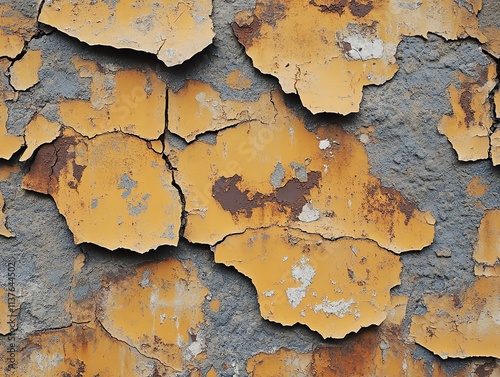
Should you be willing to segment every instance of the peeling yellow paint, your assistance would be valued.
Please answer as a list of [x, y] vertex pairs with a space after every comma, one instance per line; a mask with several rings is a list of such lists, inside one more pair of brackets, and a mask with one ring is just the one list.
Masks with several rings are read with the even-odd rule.
[[478, 239], [474, 249], [473, 257], [476, 263], [475, 270], [475, 275], [500, 276], [500, 230], [499, 226], [500, 222], [500, 210], [487, 210], [480, 224], [478, 232]]
[[[479, 30], [476, 15], [453, 0], [424, 0], [417, 3], [405, 1], [366, 1], [346, 0], [333, 2], [292, 0], [258, 1], [255, 10], [239, 12], [236, 16], [233, 28], [240, 42], [244, 45], [256, 68], [265, 73], [277, 76], [285, 93], [298, 93], [303, 104], [314, 113], [331, 112], [346, 114], [359, 110], [363, 86], [374, 84], [379, 85], [392, 78], [398, 68], [395, 59], [396, 49], [403, 36], [426, 36], [431, 31], [449, 40], [471, 36], [485, 43], [486, 39]], [[480, 7], [476, 5], [476, 14]]]
[[217, 377], [217, 375], [216, 371], [212, 366], [208, 372], [207, 371], [206, 377]]
[[16, 369], [6, 373], [5, 377], [26, 376], [48, 377], [57, 376], [90, 376], [111, 377], [122, 376], [127, 377], [140, 376], [144, 377], [151, 376], [170, 376], [174, 372], [156, 360], [150, 359], [142, 355], [136, 350], [124, 343], [110, 337], [101, 327], [98, 323], [78, 324], [74, 323], [70, 327], [58, 330], [49, 330], [31, 335], [22, 344], [16, 359], [17, 365]]
[[349, 333], [374, 324], [379, 324], [386, 318], [388, 306], [390, 302], [390, 289], [400, 283], [399, 275], [402, 267], [399, 257], [380, 248], [374, 242], [365, 240], [340, 239], [335, 241], [324, 240], [321, 236], [279, 227], [272, 227], [267, 229], [249, 230], [242, 234], [230, 236], [215, 247], [215, 261], [231, 266], [252, 279], [258, 293], [261, 315], [266, 319], [286, 325], [301, 323], [318, 332], [325, 338], [342, 338]]
[[273, 122], [276, 112], [271, 101], [271, 93], [263, 93], [256, 102], [240, 102], [228, 100], [222, 100], [219, 93], [214, 90], [209, 84], [194, 80], [188, 80], [183, 88], [176, 92], [169, 90], [168, 98], [169, 120], [168, 128], [172, 132], [182, 137], [189, 142], [193, 141], [197, 135], [210, 131], [216, 131], [242, 122], [253, 120], [268, 124]]
[[85, 254], [81, 253], [78, 253], [73, 262], [73, 271], [77, 273], [81, 273], [83, 266], [84, 268], [85, 262]]
[[250, 122], [218, 132], [217, 144], [213, 146], [200, 141], [193, 142], [182, 151], [172, 150], [168, 158], [176, 168], [175, 177], [186, 199], [187, 220], [184, 236], [192, 242], [214, 244], [229, 234], [240, 233], [249, 228], [258, 228], [274, 225], [288, 226], [329, 238], [347, 237], [374, 239], [379, 245], [395, 252], [420, 249], [432, 242], [434, 233], [434, 219], [429, 212], [421, 212], [394, 189], [384, 188], [378, 179], [370, 175], [367, 156], [362, 143], [353, 135], [346, 134], [339, 125], [330, 124], [318, 128], [315, 133], [306, 130], [304, 124], [285, 105], [281, 93], [276, 91], [271, 94], [277, 113], [273, 123]]
[[20, 171], [20, 167], [17, 163], [15, 164], [2, 164], [2, 166], [0, 166], [0, 181], [6, 181], [10, 180], [12, 176], [16, 173]]
[[438, 126], [439, 132], [447, 137], [458, 155], [458, 159], [462, 161], [473, 161], [488, 158], [490, 144], [489, 135], [489, 131], [493, 123], [491, 116], [490, 103], [488, 97], [491, 90], [496, 86], [496, 65], [492, 62], [487, 68], [479, 66], [477, 67], [479, 79], [475, 79], [462, 73], [459, 74], [459, 88], [452, 84], [449, 88], [450, 101], [453, 111], [453, 115], [444, 115]]
[[[17, 329], [17, 318], [18, 310], [19, 306], [17, 297], [10, 290], [6, 290], [0, 287], [0, 335], [6, 335], [11, 333]], [[1, 194], [0, 197], [1, 200]]]
[[490, 136], [490, 150], [492, 162], [494, 166], [500, 165], [500, 129], [495, 130]]
[[3, 3], [5, 4], [0, 4], [0, 56], [5, 57], [14, 58], [22, 52], [25, 43], [35, 34], [36, 26], [36, 19], [27, 17], [21, 13], [13, 9], [11, 5]]
[[61, 129], [61, 125], [58, 123], [49, 121], [42, 115], [36, 114], [32, 120], [27, 125], [24, 133], [24, 137], [27, 147], [18, 161], [25, 161], [29, 159], [38, 147], [44, 144], [52, 142], [60, 135]]
[[482, 184], [481, 181], [481, 177], [474, 177], [469, 184], [467, 188], [467, 191], [468, 195], [475, 197], [480, 197], [484, 195], [488, 189], [489, 186], [486, 184]]
[[108, 133], [89, 139], [80, 136], [67, 128], [54, 143], [42, 146], [36, 156], [29, 172], [23, 180], [23, 188], [52, 195], [60, 211], [66, 219], [69, 228], [73, 233], [76, 243], [89, 242], [114, 250], [118, 248], [126, 248], [142, 253], [162, 245], [177, 245], [180, 226], [181, 204], [179, 193], [172, 185], [171, 173], [161, 155], [148, 148], [147, 142], [136, 137], [119, 133]]
[[221, 303], [219, 299], [215, 299], [210, 301], [210, 309], [214, 312], [219, 312]]
[[0, 100], [0, 159], [4, 159], [9, 160], [24, 144], [24, 138], [21, 136], [16, 136], [9, 133], [7, 129], [8, 109], [4, 102]]
[[5, 204], [3, 196], [1, 192], [0, 193], [0, 235], [9, 238], [14, 236], [6, 227], [6, 218], [3, 212], [3, 209]]
[[70, 2], [63, 0], [53, 0], [44, 4], [39, 17], [39, 21], [52, 26], [67, 34], [91, 45], [106, 45], [118, 48], [129, 48], [154, 54], [168, 66], [180, 64], [209, 45], [212, 41], [214, 34], [210, 17], [212, 10], [212, 2], [208, 0], [186, 0], [181, 2], [174, 0], [159, 1], [151, 0], [142, 0], [139, 4], [134, 0], [122, 0], [110, 2], [106, 0], [77, 0]]
[[0, 58], [0, 104], [7, 100], [11, 100], [15, 101], [18, 97], [18, 92], [14, 91], [9, 81], [8, 77], [8, 73], [11, 63], [8, 59], [4, 58]]
[[108, 132], [117, 131], [135, 135], [148, 140], [157, 139], [165, 130], [166, 85], [153, 71], [123, 70], [113, 71], [99, 65], [95, 62], [74, 57], [72, 61], [82, 78], [91, 78], [90, 90], [91, 94], [90, 101], [78, 99], [64, 101], [59, 105], [61, 118], [64, 124], [71, 127], [84, 136], [91, 137]]
[[252, 82], [253, 81], [248, 78], [240, 71], [236, 69], [230, 73], [226, 79], [226, 83], [231, 89], [236, 90], [242, 90], [247, 89], [251, 87]]
[[500, 277], [478, 277], [471, 286], [464, 292], [457, 292], [454, 296], [428, 295], [424, 296], [424, 302], [428, 310], [424, 315], [413, 316], [410, 332], [410, 336], [414, 337], [416, 342], [442, 358], [455, 357], [461, 358], [477, 356], [487, 356], [500, 357], [500, 325], [498, 321], [500, 313]]
[[187, 262], [170, 259], [165, 261], [145, 264], [138, 267], [135, 275], [109, 281], [102, 292], [98, 311], [100, 320], [104, 327], [112, 336], [133, 346], [146, 356], [160, 360], [164, 364], [177, 370], [182, 370], [194, 359], [201, 354], [205, 347], [203, 337], [200, 333], [200, 326], [203, 322], [202, 303], [209, 292], [198, 279], [197, 269]]
[[23, 91], [29, 89], [39, 82], [38, 72], [42, 66], [42, 50], [28, 50], [24, 56], [19, 60], [14, 62], [10, 70], [10, 81], [13, 88], [19, 91]]
[[150, 142], [151, 146], [151, 149], [155, 151], [157, 153], [161, 154], [164, 152], [164, 148], [163, 143], [161, 140], [154, 140]]
[[500, 90], [499, 90], [494, 94], [494, 98], [495, 114], [496, 118], [500, 118]]
[[260, 377], [264, 376], [269, 377], [277, 377], [290, 376], [303, 377], [312, 376], [311, 355], [310, 353], [299, 353], [295, 351], [282, 348], [275, 353], [271, 355], [260, 353], [249, 359], [247, 363], [247, 370], [249, 377]]

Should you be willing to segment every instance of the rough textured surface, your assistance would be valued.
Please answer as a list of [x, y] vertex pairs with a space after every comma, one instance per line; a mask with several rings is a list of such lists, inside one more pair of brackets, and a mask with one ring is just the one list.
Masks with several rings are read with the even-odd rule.
[[7, 229], [6, 224], [6, 219], [3, 210], [5, 204], [4, 199], [1, 192], [0, 193], [0, 235], [6, 237], [13, 237], [14, 235]]
[[14, 58], [22, 52], [25, 42], [29, 41], [34, 35], [36, 31], [36, 18], [26, 14], [16, 9], [16, 5], [7, 0], [0, 1], [0, 57]]
[[61, 129], [61, 125], [56, 122], [50, 122], [42, 115], [36, 114], [35, 116], [26, 127], [24, 134], [25, 143], [27, 147], [24, 151], [19, 160], [24, 161], [28, 160], [33, 154], [37, 148], [44, 144], [52, 142], [60, 135]]
[[478, 232], [478, 239], [476, 244], [475, 244], [473, 257], [476, 263], [475, 268], [476, 275], [495, 276], [500, 276], [500, 230], [497, 224], [500, 222], [500, 210], [488, 210], [481, 222]]

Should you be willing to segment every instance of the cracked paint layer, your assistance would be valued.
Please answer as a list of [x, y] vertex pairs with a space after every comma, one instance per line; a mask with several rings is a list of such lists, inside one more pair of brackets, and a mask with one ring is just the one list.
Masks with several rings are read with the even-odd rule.
[[138, 3], [134, 0], [109, 1], [105, 0], [78, 0], [70, 2], [63, 0], [52, 0], [44, 3], [39, 17], [39, 21], [54, 27], [65, 33], [91, 45], [105, 45], [117, 48], [127, 48], [154, 54], [169, 67], [180, 64], [208, 46], [212, 41], [214, 34], [211, 20], [212, 4], [210, 0], [165, 1], [145, 0]]
[[[395, 190], [381, 186], [380, 181], [369, 173], [369, 165], [363, 145], [354, 135], [346, 134], [341, 127], [333, 124], [318, 127], [315, 132], [306, 130], [304, 123], [287, 108], [280, 92], [274, 91], [271, 96], [277, 112], [274, 122], [268, 124], [252, 121], [219, 132], [215, 146], [196, 140], [183, 150], [172, 150], [168, 158], [176, 169], [175, 177], [186, 199], [186, 226], [184, 236], [192, 242], [214, 244], [223, 239], [226, 235], [243, 232], [246, 228], [258, 228], [273, 225], [289, 226], [311, 233], [316, 233], [328, 238], [349, 237], [372, 239], [381, 246], [397, 253], [404, 251], [420, 249], [432, 242], [434, 233], [434, 219], [429, 212], [422, 212]], [[322, 140], [329, 140], [329, 146], [324, 149], [320, 148]]]
[[24, 138], [21, 136], [12, 135], [7, 129], [8, 109], [4, 102], [0, 100], [0, 159], [8, 160], [18, 151], [19, 151], [24, 144]]
[[22, 376], [98, 376], [103, 377], [126, 376], [172, 376], [172, 370], [162, 365], [159, 361], [146, 357], [132, 347], [111, 337], [98, 323], [90, 322], [81, 324], [75, 323], [66, 328], [55, 330], [48, 330], [30, 335], [26, 340], [22, 342], [18, 354], [16, 369], [11, 371], [5, 370], [5, 377], [24, 375]]
[[495, 276], [500, 277], [500, 229], [498, 225], [500, 222], [500, 210], [487, 210], [480, 224], [478, 232], [478, 239], [474, 248], [473, 257], [476, 263], [474, 271], [476, 275]]
[[42, 66], [42, 50], [28, 50], [24, 56], [19, 60], [15, 61], [9, 71], [10, 73], [10, 82], [15, 90], [22, 91], [29, 89], [39, 82], [38, 72]]
[[54, 141], [60, 134], [61, 130], [61, 125], [58, 123], [49, 121], [42, 115], [36, 113], [32, 120], [27, 124], [24, 134], [24, 138], [27, 147], [18, 161], [22, 162], [28, 160], [33, 154], [37, 148], [44, 144]]
[[144, 72], [137, 70], [117, 70], [113, 67], [103, 66], [96, 62], [75, 57], [71, 60], [81, 77], [90, 79], [90, 101], [80, 99], [66, 100], [59, 104], [59, 113], [64, 124], [71, 127], [84, 136], [91, 137], [108, 132], [119, 131], [129, 134], [136, 135], [144, 139], [151, 140], [157, 139], [165, 130], [166, 85], [151, 69]]
[[309, 234], [298, 230], [272, 227], [267, 229], [248, 230], [242, 234], [229, 236], [215, 247], [215, 261], [231, 266], [252, 279], [258, 293], [261, 315], [266, 319], [286, 325], [301, 323], [318, 332], [325, 338], [342, 338], [349, 333], [374, 324], [379, 324], [386, 318], [390, 299], [390, 289], [400, 283], [399, 275], [402, 267], [399, 257], [380, 248], [373, 241], [348, 239], [326, 240], [315, 234]]
[[498, 15], [500, 14], [500, 3], [496, 0], [483, 0], [481, 12], [479, 14], [479, 25], [481, 32], [486, 36], [486, 40], [483, 44], [483, 48], [499, 60], [500, 58], [500, 19]]
[[9, 238], [14, 237], [14, 234], [13, 234], [7, 229], [6, 224], [6, 218], [4, 212], [3, 214], [3, 210], [5, 203], [2, 193], [0, 191], [0, 235]]
[[458, 85], [453, 84], [448, 88], [453, 114], [444, 116], [438, 126], [439, 132], [447, 137], [458, 155], [458, 159], [462, 161], [474, 161], [482, 159], [487, 159], [489, 155], [490, 143], [489, 132], [493, 122], [491, 115], [491, 106], [489, 100], [489, 94], [496, 84], [496, 65], [492, 62], [486, 67], [477, 64], [476, 69], [477, 76], [475, 77], [460, 72], [458, 76]]
[[165, 365], [176, 370], [182, 370], [190, 363], [203, 356], [205, 348], [204, 339], [200, 327], [204, 321], [202, 304], [209, 291], [200, 281], [197, 274], [197, 269], [188, 262], [183, 262], [174, 259], [146, 264], [136, 267], [136, 275], [105, 281], [98, 309], [99, 319], [103, 326], [112, 336], [129, 344], [146, 356], [159, 360]]
[[500, 165], [500, 129], [496, 129], [490, 136], [490, 150], [492, 162], [494, 166], [496, 166]]
[[484, 42], [486, 37], [479, 31], [476, 15], [478, 8], [471, 11], [458, 5], [454, 0], [429, 0], [417, 2], [372, 1], [343, 0], [334, 2], [289, 0], [258, 1], [255, 10], [248, 10], [237, 13], [233, 27], [239, 41], [260, 71], [277, 77], [285, 93], [297, 93], [305, 106], [313, 113], [330, 112], [345, 114], [358, 111], [362, 96], [362, 87], [368, 85], [380, 85], [392, 78], [398, 68], [395, 59], [396, 49], [403, 36], [426, 36], [430, 31], [448, 39], [472, 37]]
[[16, 58], [22, 51], [26, 42], [30, 40], [36, 33], [36, 19], [24, 15], [20, 12], [14, 9], [12, 5], [8, 4], [0, 4], [0, 57]]
[[451, 357], [461, 358], [477, 356], [485, 356], [500, 357], [500, 325], [498, 321], [500, 314], [500, 277], [478, 277], [470, 287], [452, 296], [429, 294], [424, 296], [424, 303], [427, 308], [426, 314], [413, 316], [410, 332], [410, 336], [414, 338], [416, 342], [444, 359]]
[[89, 139], [82, 137], [70, 129], [65, 129], [62, 136], [51, 144], [43, 145], [39, 150], [28, 173], [23, 180], [23, 188], [51, 195], [65, 218], [77, 244], [84, 242], [90, 242], [110, 249], [125, 248], [142, 253], [162, 245], [177, 245], [180, 226], [181, 204], [179, 193], [172, 185], [172, 175], [161, 155], [149, 148], [147, 142], [136, 137], [119, 133], [108, 133]]
[[276, 112], [271, 101], [271, 93], [263, 93], [256, 102], [242, 102], [227, 100], [222, 100], [220, 94], [212, 88], [210, 84], [195, 80], [188, 80], [183, 88], [176, 92], [169, 90], [168, 95], [168, 115], [169, 119], [168, 126], [169, 131], [182, 137], [188, 142], [192, 141], [199, 135], [209, 131], [217, 131], [244, 122], [254, 120], [266, 124], [273, 122]]

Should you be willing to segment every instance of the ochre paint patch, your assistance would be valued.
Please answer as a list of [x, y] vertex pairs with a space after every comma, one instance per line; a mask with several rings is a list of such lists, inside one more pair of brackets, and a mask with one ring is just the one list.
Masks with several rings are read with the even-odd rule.
[[272, 227], [266, 229], [248, 230], [242, 234], [229, 236], [215, 247], [215, 261], [231, 266], [252, 279], [258, 293], [261, 315], [266, 319], [286, 325], [301, 323], [318, 332], [325, 338], [343, 338], [349, 333], [374, 324], [378, 325], [386, 318], [390, 300], [390, 289], [400, 283], [399, 275], [402, 268], [399, 257], [380, 248], [373, 241], [349, 239], [345, 238], [334, 241], [326, 240], [319, 235], [309, 234], [298, 230]]
[[126, 377], [141, 376], [169, 376], [173, 374], [172, 370], [164, 366], [159, 362], [141, 355], [136, 349], [124, 343], [114, 339], [102, 329], [98, 323], [91, 322], [86, 324], [73, 324], [67, 328], [59, 330], [48, 330], [30, 335], [27, 339], [20, 344], [16, 359], [17, 369], [5, 373], [5, 377], [30, 376], [44, 377], [63, 376], [90, 376], [111, 377], [122, 376]]
[[475, 275], [496, 276], [500, 276], [500, 210], [487, 210], [480, 224], [478, 232], [478, 239], [475, 245], [474, 250], [473, 257], [476, 263], [475, 268]]
[[491, 115], [491, 106], [489, 100], [489, 94], [496, 84], [496, 66], [493, 62], [487, 67], [477, 65], [477, 69], [479, 80], [459, 72], [458, 79], [460, 84], [458, 88], [452, 83], [448, 89], [453, 115], [444, 115], [438, 126], [439, 132], [447, 137], [458, 155], [458, 159], [462, 161], [473, 161], [488, 158], [490, 145], [489, 131], [493, 123]]
[[176, 245], [179, 237], [181, 210], [181, 203], [179, 193], [172, 185], [172, 175], [161, 155], [148, 148], [147, 142], [136, 137], [119, 133], [109, 133], [89, 139], [80, 136], [67, 128], [54, 143], [42, 146], [36, 156], [29, 172], [23, 180], [23, 188], [51, 195], [65, 218], [77, 244], [84, 242], [90, 242], [110, 249], [125, 248], [142, 253], [162, 245]]
[[139, 5], [135, 0], [108, 1], [104, 0], [77, 0], [70, 2], [63, 0], [53, 0], [44, 4], [39, 17], [39, 21], [52, 26], [67, 34], [91, 45], [106, 45], [118, 48], [126, 48], [153, 53], [168, 66], [180, 64], [202, 50], [212, 42], [214, 34], [210, 17], [212, 10], [212, 2], [208, 0], [188, 0], [180, 2], [172, 0], [161, 1], [149, 0], [142, 0]]
[[44, 144], [52, 142], [60, 135], [61, 129], [61, 125], [56, 122], [49, 122], [44, 116], [36, 113], [32, 120], [28, 124], [25, 129], [24, 136], [25, 142], [27, 147], [18, 161], [25, 161], [29, 159], [38, 147]]
[[14, 236], [6, 227], [6, 218], [3, 212], [4, 207], [5, 203], [2, 193], [0, 191], [0, 235], [9, 238]]
[[90, 90], [91, 96], [89, 101], [78, 99], [63, 101], [59, 106], [59, 112], [64, 125], [71, 127], [84, 136], [91, 137], [96, 135], [114, 131], [121, 131], [125, 133], [136, 135], [144, 139], [151, 140], [157, 139], [165, 131], [166, 84], [152, 71], [124, 70], [113, 71], [94, 62], [74, 57], [72, 61], [75, 67], [79, 72], [80, 77], [91, 79]]
[[4, 159], [9, 160], [24, 144], [24, 138], [21, 136], [16, 136], [9, 133], [6, 127], [8, 118], [8, 109], [4, 101], [0, 101], [0, 159]]
[[209, 291], [200, 281], [197, 274], [197, 269], [187, 262], [183, 262], [173, 259], [164, 261], [145, 264], [138, 267], [135, 275], [105, 282], [98, 310], [100, 322], [112, 336], [133, 346], [146, 356], [160, 360], [164, 364], [177, 370], [183, 370], [204, 349], [204, 341], [199, 331], [204, 319], [201, 305]]
[[240, 123], [252, 120], [267, 124], [273, 122], [276, 112], [271, 101], [271, 93], [263, 93], [256, 102], [240, 102], [228, 100], [222, 100], [220, 94], [213, 89], [210, 84], [194, 80], [188, 80], [183, 88], [176, 92], [169, 90], [168, 97], [169, 120], [168, 125], [169, 131], [182, 137], [189, 142], [193, 141], [197, 135], [210, 131], [216, 131]]
[[20, 91], [27, 90], [39, 82], [38, 72], [42, 66], [42, 50], [28, 50], [24, 56], [19, 60], [15, 61], [10, 69], [10, 82], [14, 89]]
[[488, 185], [486, 184], [481, 183], [481, 177], [474, 177], [469, 184], [467, 188], [467, 194], [474, 197], [481, 197], [485, 194], [488, 189]]
[[434, 295], [427, 295], [423, 297], [427, 310], [426, 314], [413, 316], [410, 332], [410, 336], [414, 337], [416, 342], [442, 358], [455, 357], [461, 358], [477, 356], [487, 356], [500, 357], [500, 325], [498, 321], [500, 314], [500, 277], [478, 277], [471, 286], [463, 292], [457, 292], [454, 296]]
[[492, 162], [494, 166], [500, 165], [500, 129], [495, 130], [490, 136], [490, 150]]
[[271, 94], [277, 113], [274, 123], [266, 124], [253, 121], [218, 132], [217, 144], [212, 146], [201, 141], [194, 142], [182, 151], [172, 150], [168, 158], [176, 168], [175, 177], [186, 199], [187, 222], [184, 236], [192, 242], [214, 244], [229, 234], [240, 233], [249, 228], [259, 228], [274, 225], [289, 226], [330, 238], [347, 237], [373, 239], [381, 246], [397, 253], [404, 251], [420, 249], [432, 243], [434, 232], [434, 218], [427, 212], [420, 212], [415, 205], [404, 198], [396, 190], [382, 187], [380, 181], [369, 173], [369, 165], [363, 145], [354, 135], [346, 134], [339, 125], [329, 124], [318, 128], [315, 133], [308, 131], [302, 122], [284, 104], [282, 94], [276, 91]]
[[242, 90], [247, 89], [251, 87], [252, 81], [248, 78], [240, 71], [236, 69], [229, 74], [225, 81], [226, 83], [231, 89], [236, 90]]
[[36, 33], [36, 19], [28, 17], [17, 11], [13, 7], [7, 3], [8, 4], [0, 4], [0, 57], [16, 58], [22, 51], [25, 43]]
[[486, 39], [479, 30], [476, 15], [452, 0], [428, 0], [417, 3], [404, 1], [395, 2], [390, 0], [372, 1], [344, 1], [328, 2], [322, 1], [278, 0], [257, 2], [255, 10], [237, 13], [233, 26], [236, 35], [257, 68], [264, 73], [277, 76], [285, 93], [297, 93], [306, 107], [314, 113], [331, 112], [346, 114], [358, 111], [362, 96], [362, 87], [373, 84], [380, 85], [392, 78], [398, 68], [395, 59], [396, 49], [403, 36], [426, 36], [431, 31], [449, 40], [471, 36], [485, 43]]

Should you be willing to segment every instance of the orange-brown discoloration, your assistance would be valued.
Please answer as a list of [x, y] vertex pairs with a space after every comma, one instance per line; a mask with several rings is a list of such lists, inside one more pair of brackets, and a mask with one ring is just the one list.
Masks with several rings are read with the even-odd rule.
[[269, 124], [250, 122], [219, 132], [216, 145], [212, 146], [202, 142], [194, 142], [183, 151], [172, 151], [169, 157], [177, 168], [176, 179], [186, 197], [187, 224], [184, 236], [193, 242], [214, 244], [226, 235], [241, 232], [248, 228], [258, 228], [273, 225], [289, 226], [330, 238], [345, 236], [375, 240], [379, 245], [398, 253], [402, 251], [419, 249], [432, 243], [434, 218], [428, 213], [419, 212], [416, 207], [394, 190], [382, 187], [379, 180], [370, 175], [367, 157], [362, 144], [352, 135], [346, 134], [341, 127], [334, 125], [319, 127], [315, 133], [306, 130], [303, 123], [285, 105], [280, 92], [272, 92], [273, 102], [277, 111], [275, 121]]
[[193, 80], [188, 80], [185, 86], [177, 92], [169, 91], [168, 97], [169, 121], [168, 127], [170, 131], [182, 137], [189, 142], [193, 141], [197, 135], [210, 131], [216, 131], [242, 122], [253, 120], [267, 124], [273, 122], [276, 112], [272, 104], [270, 94], [265, 92], [256, 102], [240, 102], [221, 99], [220, 94], [211, 88], [210, 84]]
[[481, 178], [479, 177], [474, 177], [469, 184], [467, 188], [467, 191], [468, 195], [475, 197], [480, 197], [484, 195], [488, 189], [489, 185], [481, 183]]
[[390, 301], [390, 289], [400, 283], [399, 276], [402, 267], [399, 257], [380, 248], [374, 242], [363, 240], [341, 239], [334, 241], [325, 240], [319, 236], [295, 230], [276, 227], [266, 229], [247, 231], [240, 235], [229, 236], [215, 248], [215, 261], [231, 266], [252, 279], [258, 293], [261, 313], [264, 318], [287, 325], [301, 323], [320, 333], [323, 337], [342, 338], [349, 333], [374, 324], [379, 324], [385, 319]]
[[214, 35], [210, 17], [212, 9], [212, 3], [208, 0], [189, 0], [180, 2], [173, 0], [164, 1], [144, 0], [138, 4], [133, 0], [122, 0], [115, 2], [111, 2], [104, 0], [78, 0], [70, 2], [63, 0], [54, 0], [45, 3], [39, 17], [39, 21], [52, 26], [67, 34], [77, 38], [91, 45], [106, 45], [118, 48], [128, 48], [153, 53], [168, 66], [180, 64], [210, 44]]
[[249, 377], [258, 377], [262, 376], [271, 377], [294, 376], [301, 377], [312, 376], [311, 355], [310, 353], [299, 353], [295, 351], [282, 348], [272, 355], [260, 353], [249, 359], [247, 363], [247, 370]]
[[426, 36], [428, 32], [436, 33], [448, 39], [454, 39], [471, 36], [484, 42], [485, 38], [479, 30], [476, 15], [452, 0], [428, 0], [419, 2], [369, 1], [289, 1], [258, 1], [254, 11], [244, 11], [237, 14], [233, 28], [239, 40], [245, 47], [255, 66], [261, 71], [277, 76], [285, 93], [298, 93], [304, 105], [314, 113], [333, 112], [344, 114], [358, 111], [363, 87], [371, 84], [380, 85], [392, 77], [398, 69], [394, 56], [402, 35], [412, 36], [419, 35]]
[[25, 161], [29, 159], [37, 148], [44, 144], [52, 142], [60, 135], [61, 129], [61, 125], [58, 123], [48, 121], [43, 115], [37, 114], [34, 117], [26, 127], [24, 134], [25, 143], [27, 147], [20, 158], [20, 161]]
[[247, 89], [251, 87], [252, 81], [244, 75], [241, 71], [237, 70], [235, 70], [230, 73], [226, 79], [226, 83], [231, 89], [236, 90], [242, 90]]
[[499, 335], [500, 327], [498, 320], [500, 313], [500, 277], [478, 277], [470, 288], [461, 293], [457, 292], [454, 296], [428, 295], [423, 298], [428, 311], [423, 315], [413, 317], [411, 326], [410, 335], [415, 338], [416, 342], [443, 358], [454, 357], [462, 358], [476, 356], [487, 356], [500, 357], [500, 339]]
[[117, 281], [110, 281], [103, 291], [99, 309], [101, 323], [113, 336], [132, 345], [145, 355], [159, 360], [170, 367], [181, 370], [194, 358], [199, 355], [204, 347], [203, 340], [199, 333], [200, 326], [203, 321], [202, 303], [209, 292], [198, 279], [196, 268], [185, 262], [170, 259], [165, 261], [146, 264], [137, 268], [135, 275], [126, 277]]
[[27, 90], [39, 82], [38, 72], [42, 66], [42, 50], [28, 50], [22, 58], [14, 63], [10, 69], [10, 82], [14, 89], [21, 91]]
[[15, 58], [22, 52], [25, 43], [35, 34], [36, 28], [36, 19], [28, 17], [15, 10], [8, 4], [0, 4], [0, 56], [3, 57]]
[[0, 191], [0, 235], [9, 238], [14, 236], [6, 227], [6, 219], [3, 210], [5, 203], [2, 193]]
[[0, 104], [0, 159], [4, 159], [9, 160], [13, 154], [20, 150], [20, 149], [24, 144], [24, 138], [21, 136], [16, 136], [9, 133], [7, 129], [8, 109], [3, 100]]
[[478, 66], [479, 81], [462, 73], [459, 74], [459, 80], [460, 84], [458, 88], [452, 84], [449, 88], [450, 101], [453, 111], [453, 115], [445, 115], [438, 126], [439, 133], [446, 135], [458, 155], [459, 160], [466, 161], [485, 159], [489, 157], [490, 140], [488, 135], [493, 122], [491, 115], [490, 103], [488, 97], [491, 90], [495, 87], [496, 65], [492, 63], [487, 67]]
[[54, 143], [42, 146], [38, 152], [30, 171], [23, 180], [23, 188], [52, 195], [60, 211], [65, 217], [76, 243], [89, 242], [97, 244], [112, 250], [119, 248], [126, 248], [142, 253], [162, 245], [177, 245], [180, 226], [181, 204], [178, 192], [172, 185], [171, 171], [166, 167], [161, 155], [148, 148], [146, 141], [120, 133], [109, 133], [89, 139], [82, 137], [67, 129]]
[[100, 66], [96, 63], [75, 57], [72, 61], [82, 77], [91, 79], [90, 89], [91, 93], [90, 101], [77, 99], [61, 102], [59, 111], [64, 124], [71, 127], [84, 136], [91, 137], [108, 132], [118, 131], [139, 136], [144, 139], [151, 140], [157, 139], [164, 131], [165, 127], [166, 87], [165, 83], [152, 71], [124, 70], [113, 71]]
[[474, 249], [473, 257], [476, 263], [475, 270], [476, 275], [496, 276], [500, 276], [500, 210], [487, 210], [481, 222], [478, 232], [478, 239]]
[[[0, 335], [6, 335], [13, 332], [17, 329], [17, 317], [19, 306], [18, 300], [16, 296], [12, 291], [3, 289], [1, 286], [0, 288]], [[1, 199], [1, 193], [0, 195], [0, 201]]]

